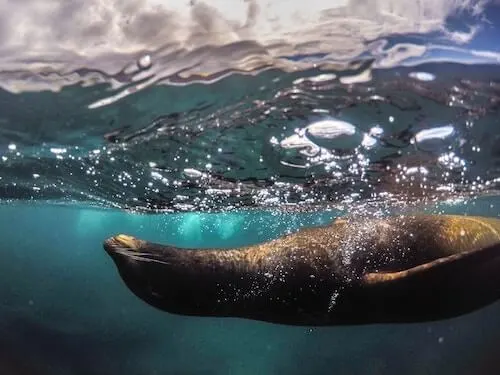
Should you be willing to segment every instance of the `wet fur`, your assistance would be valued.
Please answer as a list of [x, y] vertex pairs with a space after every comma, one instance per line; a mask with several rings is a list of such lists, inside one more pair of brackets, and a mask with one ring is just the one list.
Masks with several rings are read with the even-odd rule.
[[473, 311], [497, 300], [500, 296], [500, 220], [492, 218], [438, 215], [391, 216], [380, 219], [340, 219], [324, 227], [305, 229], [262, 244], [235, 249], [183, 249], [151, 243], [125, 236], [117, 236], [106, 241], [104, 247], [113, 259], [126, 285], [139, 297], [151, 305], [168, 312], [185, 315], [239, 317], [284, 324], [305, 325], [323, 325], [416, 322], [449, 318]]

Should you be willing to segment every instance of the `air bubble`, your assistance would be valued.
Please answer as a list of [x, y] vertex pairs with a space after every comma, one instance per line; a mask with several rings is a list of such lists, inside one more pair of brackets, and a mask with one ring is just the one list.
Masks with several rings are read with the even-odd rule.
[[149, 54], [141, 56], [138, 61], [138, 66], [142, 69], [146, 69], [150, 68], [152, 64], [152, 60], [150, 55]]

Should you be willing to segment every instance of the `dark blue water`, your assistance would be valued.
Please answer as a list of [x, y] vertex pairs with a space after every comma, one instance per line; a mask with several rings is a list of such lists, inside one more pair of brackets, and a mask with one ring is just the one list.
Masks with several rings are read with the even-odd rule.
[[[183, 317], [158, 311], [133, 296], [120, 279], [112, 262], [102, 249], [102, 240], [115, 233], [126, 233], [150, 240], [194, 247], [238, 246], [267, 240], [303, 226], [324, 224], [336, 216], [335, 212], [307, 214], [282, 214], [259, 212], [237, 212], [226, 214], [183, 214], [141, 215], [117, 211], [41, 205], [13, 204], [0, 206], [1, 247], [0, 254], [0, 373], [24, 375], [73, 374], [81, 375], [138, 374], [394, 374], [495, 374], [500, 368], [497, 349], [500, 338], [500, 305], [496, 304], [460, 318], [425, 324], [314, 328], [282, 326], [239, 319]], [[484, 199], [444, 208], [448, 212], [496, 216], [500, 200]]]

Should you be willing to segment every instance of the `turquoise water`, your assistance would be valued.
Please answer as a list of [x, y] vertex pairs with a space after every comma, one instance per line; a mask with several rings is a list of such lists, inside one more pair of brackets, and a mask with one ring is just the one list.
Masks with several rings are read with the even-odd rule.
[[[328, 327], [324, 328], [290, 327], [240, 319], [184, 317], [158, 311], [134, 297], [121, 281], [111, 260], [102, 249], [102, 240], [115, 233], [126, 233], [150, 240], [194, 247], [228, 247], [249, 244], [267, 240], [303, 226], [323, 224], [335, 217], [335, 212], [300, 214], [279, 214], [261, 211], [208, 214], [187, 213], [181, 214], [142, 215], [118, 211], [44, 205], [13, 204], [0, 206], [1, 247], [0, 252], [0, 374], [38, 375], [79, 374], [105, 375], [116, 374], [144, 375], [181, 374], [423, 374], [491, 374], [500, 367], [497, 351], [500, 328], [498, 324], [500, 305], [496, 304], [460, 318], [432, 323], [404, 325], [378, 325], [359, 327]], [[498, 200], [483, 199], [464, 205], [446, 206], [446, 212], [490, 215], [498, 215]]]

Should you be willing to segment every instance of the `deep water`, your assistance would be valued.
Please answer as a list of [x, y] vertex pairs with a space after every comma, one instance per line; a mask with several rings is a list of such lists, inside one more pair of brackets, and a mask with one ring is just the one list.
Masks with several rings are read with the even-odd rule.
[[[111, 260], [102, 249], [102, 241], [110, 235], [126, 233], [150, 240], [194, 247], [237, 246], [267, 240], [299, 227], [327, 223], [336, 213], [280, 214], [256, 211], [225, 214], [195, 214], [141, 215], [119, 211], [25, 204], [0, 205], [0, 374], [31, 375], [126, 375], [299, 374], [495, 374], [500, 372], [500, 359], [497, 354], [500, 341], [500, 305], [496, 304], [457, 319], [425, 324], [314, 328], [290, 327], [240, 319], [183, 317], [160, 312], [139, 300], [122, 283]], [[475, 203], [445, 208], [449, 212], [497, 216], [499, 202], [484, 199]]]

